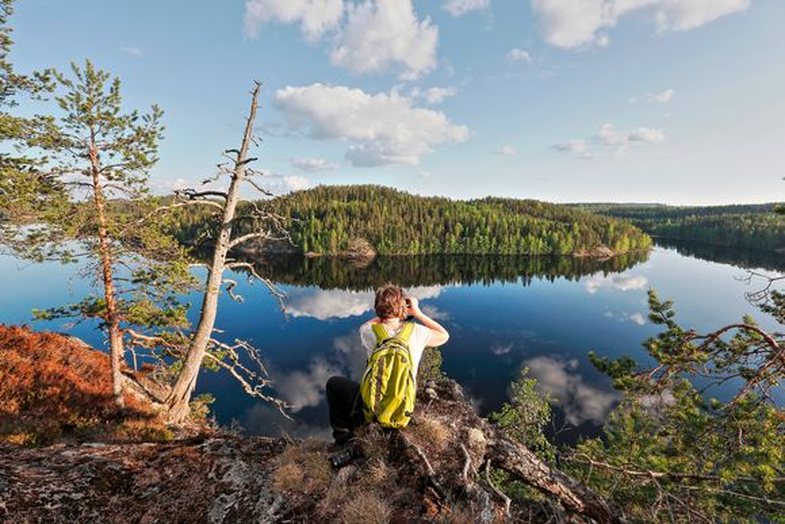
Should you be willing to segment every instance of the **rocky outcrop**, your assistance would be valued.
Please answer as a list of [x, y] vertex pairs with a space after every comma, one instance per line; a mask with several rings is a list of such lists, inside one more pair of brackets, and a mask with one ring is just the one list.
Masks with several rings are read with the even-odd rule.
[[150, 444], [86, 444], [78, 446], [58, 445], [40, 449], [0, 448], [0, 520], [8, 523], [43, 522], [271, 522], [276, 520], [285, 504], [283, 495], [272, 490], [270, 460], [281, 452], [285, 444], [281, 440], [262, 438], [221, 437], [217, 438]]
[[[506, 438], [476, 414], [455, 381], [443, 379], [425, 386], [413, 422], [405, 431], [385, 431], [371, 425], [357, 435], [358, 459], [337, 473], [327, 465], [331, 451], [326, 443], [228, 435], [161, 443], [57, 445], [38, 449], [0, 447], [0, 521], [9, 522], [271, 522], [312, 521], [335, 522], [423, 522], [437, 519], [479, 522], [546, 518], [541, 509], [576, 522], [615, 522], [613, 509], [589, 489], [541, 461], [525, 447]], [[546, 506], [510, 509], [508, 497], [492, 482], [488, 468], [505, 470], [551, 500]]]
[[[0, 522], [350, 522], [411, 522], [441, 520], [491, 523], [507, 519], [537, 521], [555, 516], [580, 521], [614, 522], [615, 514], [605, 501], [580, 483], [547, 464], [520, 443], [513, 441], [476, 413], [460, 386], [440, 373], [438, 359], [423, 359], [417, 405], [411, 424], [403, 431], [384, 430], [374, 425], [361, 429], [353, 446], [354, 462], [337, 472], [327, 462], [332, 451], [325, 441], [293, 441], [213, 432], [202, 426], [168, 428], [156, 417], [155, 400], [164, 393], [142, 373], [126, 372], [127, 403], [135, 409], [117, 412], [109, 393], [107, 355], [57, 334], [36, 334], [22, 328], [1, 328], [0, 333], [0, 457]], [[510, 499], [493, 482], [490, 470], [503, 471], [537, 491], [548, 504], [510, 508]], [[200, 437], [181, 438], [195, 431], [211, 431]], [[80, 443], [89, 437], [103, 442]]]
[[580, 250], [573, 253], [574, 256], [581, 257], [597, 258], [600, 259], [610, 258], [618, 255], [620, 253], [617, 253], [610, 248], [604, 245], [599, 245], [587, 250]]

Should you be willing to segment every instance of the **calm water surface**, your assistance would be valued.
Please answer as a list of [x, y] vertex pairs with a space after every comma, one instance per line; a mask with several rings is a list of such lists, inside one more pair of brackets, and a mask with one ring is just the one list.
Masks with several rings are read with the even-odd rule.
[[[284, 313], [262, 286], [242, 284], [238, 290], [246, 299], [242, 305], [222, 296], [217, 326], [224, 331], [226, 339], [244, 338], [261, 347], [280, 395], [293, 405], [295, 422], [288, 422], [269, 407], [244, 395], [239, 386], [227, 374], [206, 372], [201, 375], [197, 392], [211, 392], [216, 398], [213, 408], [218, 422], [227, 425], [235, 423], [255, 434], [327, 435], [324, 383], [333, 373], [357, 377], [364, 368], [365, 354], [356, 335], [357, 326], [372, 316], [373, 288], [389, 280], [400, 283], [421, 300], [423, 308], [447, 327], [452, 337], [443, 349], [444, 371], [464, 386], [482, 415], [499, 407], [507, 398], [509, 384], [525, 366], [556, 399], [554, 423], [559, 440], [569, 441], [581, 435], [595, 435], [617, 400], [608, 379], [593, 369], [586, 356], [589, 350], [612, 357], [627, 355], [650, 364], [640, 342], [659, 330], [647, 320], [647, 290], [654, 287], [661, 297], [675, 300], [678, 320], [685, 326], [707, 331], [738, 319], [745, 313], [753, 313], [764, 328], [775, 330], [780, 326], [745, 302], [744, 293], [757, 287], [743, 280], [746, 266], [779, 269], [777, 260], [746, 252], [713, 252], [709, 247], [683, 246], [656, 247], [649, 255], [598, 262], [572, 258], [462, 257], [393, 257], [376, 260], [367, 267], [356, 267], [344, 261], [321, 259], [282, 263], [266, 270], [287, 294]], [[91, 290], [91, 282], [78, 275], [74, 266], [28, 264], [0, 255], [0, 324], [31, 324], [31, 309], [51, 307], [77, 300]], [[102, 336], [91, 323], [34, 322], [34, 329], [66, 331], [100, 348], [105, 345]], [[715, 392], [718, 397], [729, 394], [728, 390]]]

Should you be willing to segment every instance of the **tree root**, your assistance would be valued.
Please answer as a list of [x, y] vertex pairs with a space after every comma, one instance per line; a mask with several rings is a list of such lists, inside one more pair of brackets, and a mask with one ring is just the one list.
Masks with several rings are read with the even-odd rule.
[[449, 494], [438, 480], [435, 471], [423, 450], [409, 439], [403, 431], [396, 431], [395, 433], [404, 450], [415, 453], [414, 454], [425, 467], [426, 473], [425, 478], [427, 482], [436, 492], [442, 500], [446, 502], [450, 500]]
[[464, 456], [465, 460], [462, 472], [462, 478], [464, 485], [464, 489], [471, 500], [474, 507], [473, 513], [477, 518], [476, 522], [485, 523], [490, 523], [496, 521], [497, 512], [497, 508], [493, 501], [490, 493], [475, 482], [470, 476], [472, 472], [476, 478], [477, 473], [472, 464], [472, 458], [464, 444], [460, 444], [460, 448]]
[[501, 498], [504, 504], [504, 515], [505, 519], [509, 518], [510, 514], [511, 500], [506, 494], [494, 485], [490, 477], [490, 471], [491, 461], [486, 459], [484, 466], [484, 473], [486, 482], [495, 494], [500, 498]]

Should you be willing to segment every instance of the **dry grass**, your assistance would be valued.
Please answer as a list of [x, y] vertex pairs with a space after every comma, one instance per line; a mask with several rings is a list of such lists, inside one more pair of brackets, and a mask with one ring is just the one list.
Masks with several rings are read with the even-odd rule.
[[416, 439], [424, 444], [429, 448], [439, 451], [443, 450], [446, 446], [450, 439], [451, 433], [446, 425], [438, 419], [422, 415], [417, 421], [416, 425], [412, 425], [410, 431]]
[[273, 474], [273, 487], [278, 491], [296, 495], [311, 496], [325, 492], [331, 483], [332, 475], [328, 461], [328, 456], [324, 448], [324, 443], [316, 441], [307, 440], [292, 445], [276, 458], [275, 468]]
[[464, 439], [469, 449], [473, 452], [473, 456], [484, 457], [488, 443], [482, 431], [477, 428], [470, 428], [466, 434]]
[[395, 472], [386, 461], [378, 457], [376, 457], [363, 464], [363, 476], [366, 482], [374, 486], [380, 487], [387, 483], [393, 476]]
[[378, 458], [384, 461], [389, 453], [390, 435], [378, 426], [374, 424], [362, 427], [357, 431], [356, 435], [365, 457], [368, 459]]
[[472, 524], [477, 522], [477, 516], [475, 515], [467, 508], [454, 506], [451, 510], [449, 514], [441, 518], [438, 522], [445, 524]]
[[392, 509], [389, 503], [373, 492], [359, 492], [342, 506], [341, 511], [341, 522], [348, 524], [386, 524], [390, 521], [392, 514]]
[[301, 487], [304, 474], [303, 470], [299, 465], [292, 463], [285, 463], [287, 464], [282, 464], [275, 469], [273, 476], [273, 486], [276, 491], [285, 492], [291, 492]]
[[110, 367], [108, 355], [88, 347], [70, 338], [52, 333], [35, 333], [25, 328], [0, 325], [0, 442], [29, 446], [42, 446], [61, 441], [116, 440], [166, 440], [172, 437], [151, 407], [132, 395], [125, 395], [126, 409], [121, 411], [115, 406], [112, 395]]

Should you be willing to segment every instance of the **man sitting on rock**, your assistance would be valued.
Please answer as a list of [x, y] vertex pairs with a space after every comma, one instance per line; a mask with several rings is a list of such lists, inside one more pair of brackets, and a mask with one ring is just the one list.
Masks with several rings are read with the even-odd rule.
[[[390, 370], [391, 365], [400, 365], [406, 372], [407, 376], [416, 377], [419, 364], [425, 348], [442, 346], [450, 336], [444, 327], [421, 311], [416, 297], [407, 297], [399, 286], [389, 284], [377, 290], [374, 307], [377, 317], [365, 322], [359, 329], [361, 340], [370, 357], [364, 379], [365, 388], [361, 393], [361, 384], [341, 376], [330, 377], [326, 386], [330, 422], [336, 444], [342, 444], [351, 440], [355, 429], [368, 422], [376, 422], [385, 427], [401, 428], [407, 424], [413, 408], [415, 385], [407, 382], [404, 389], [409, 391], [398, 395], [407, 397], [399, 407], [380, 397], [395, 397], [396, 393], [388, 391], [382, 392], [378, 387], [393, 387], [385, 377], [395, 377], [396, 370]], [[379, 353], [377, 349], [383, 350], [387, 356], [385, 362], [378, 361]], [[402, 348], [399, 357], [389, 357], [395, 348]], [[386, 376], [382, 370], [378, 381], [373, 375], [387, 365]], [[369, 405], [374, 403], [373, 397], [380, 399], [377, 405]], [[400, 357], [400, 361], [390, 360]]]

